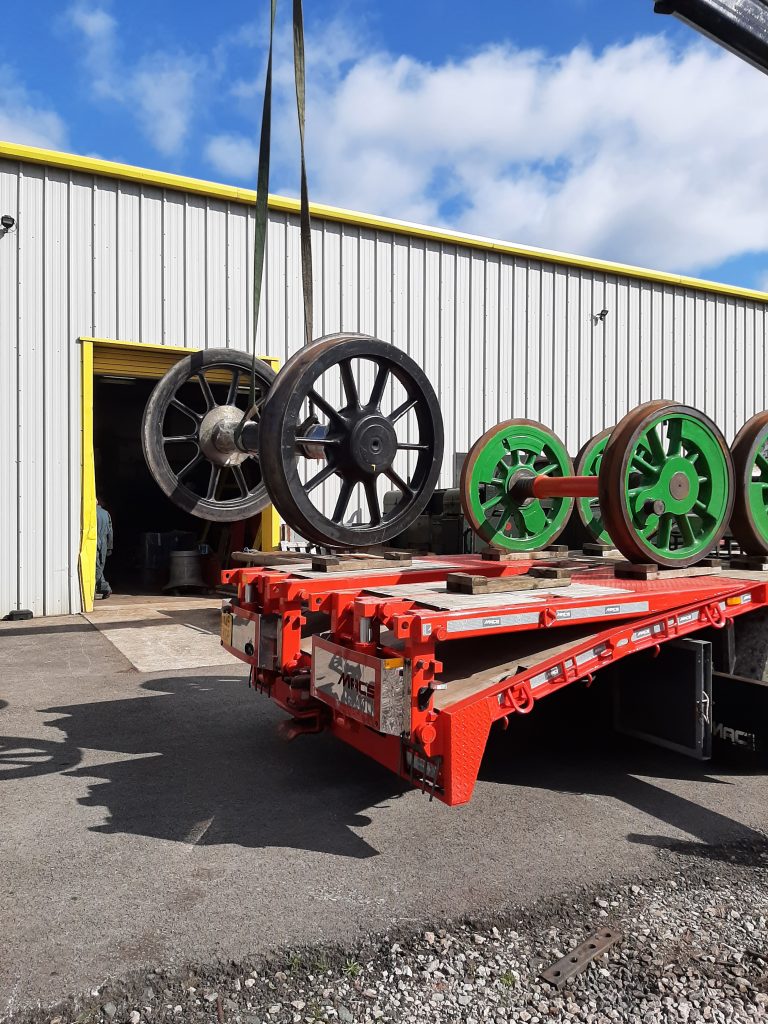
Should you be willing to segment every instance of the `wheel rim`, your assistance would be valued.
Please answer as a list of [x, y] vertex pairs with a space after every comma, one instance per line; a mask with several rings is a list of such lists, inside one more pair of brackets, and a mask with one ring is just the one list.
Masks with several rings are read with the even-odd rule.
[[716, 546], [727, 526], [733, 502], [733, 470], [730, 454], [720, 431], [708, 417], [692, 408], [669, 402], [652, 402], [640, 407], [626, 416], [614, 430], [604, 452], [600, 480], [600, 501], [606, 527], [614, 542], [631, 561], [654, 561], [659, 565], [683, 567], [694, 564]]
[[254, 362], [247, 354], [224, 349], [209, 349], [186, 357], [169, 370], [153, 391], [145, 409], [142, 426], [142, 441], [147, 465], [156, 482], [171, 500], [186, 511], [202, 519], [225, 522], [245, 519], [263, 510], [271, 502], [263, 480], [258, 454], [239, 450], [235, 442], [235, 431], [249, 407], [251, 379], [254, 375], [257, 415], [276, 374], [261, 359]]
[[522, 502], [514, 495], [514, 484], [522, 478], [543, 475], [559, 476], [572, 475], [572, 462], [563, 444], [556, 435], [541, 424], [531, 420], [514, 419], [493, 427], [475, 442], [465, 461], [461, 477], [460, 492], [464, 515], [477, 534], [490, 545], [514, 551], [532, 551], [550, 544], [565, 527], [573, 505], [573, 498], [536, 499], [530, 498]]
[[[607, 428], [596, 435], [582, 447], [577, 457], [576, 474], [580, 476], [599, 476], [603, 456], [612, 428]], [[578, 498], [576, 502], [577, 513], [583, 525], [596, 542], [607, 545], [612, 544], [610, 536], [606, 530], [600, 506], [599, 498]]]
[[736, 480], [734, 506], [730, 529], [743, 551], [748, 554], [768, 554], [768, 410], [757, 414], [744, 424], [734, 440], [731, 450]]
[[[262, 436], [271, 440], [262, 450], [262, 466], [269, 491], [283, 518], [303, 536], [325, 546], [360, 547], [386, 543], [405, 530], [422, 511], [434, 491], [441, 467], [443, 447], [442, 419], [436, 396], [423, 371], [404, 352], [382, 341], [362, 335], [337, 335], [319, 340], [297, 353], [285, 364], [264, 408], [261, 425]], [[324, 465], [301, 458], [317, 449], [324, 453]], [[383, 498], [386, 489], [400, 495], [385, 510]], [[320, 508], [332, 508], [329, 516]]]

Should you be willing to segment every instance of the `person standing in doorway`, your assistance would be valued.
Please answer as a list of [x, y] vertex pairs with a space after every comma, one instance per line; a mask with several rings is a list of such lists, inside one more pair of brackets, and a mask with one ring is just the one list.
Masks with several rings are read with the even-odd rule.
[[102, 505], [98, 496], [97, 499], [97, 540], [96, 563], [96, 595], [101, 595], [102, 600], [109, 598], [113, 592], [104, 575], [104, 570], [106, 559], [113, 551], [113, 531], [111, 518], [108, 512]]

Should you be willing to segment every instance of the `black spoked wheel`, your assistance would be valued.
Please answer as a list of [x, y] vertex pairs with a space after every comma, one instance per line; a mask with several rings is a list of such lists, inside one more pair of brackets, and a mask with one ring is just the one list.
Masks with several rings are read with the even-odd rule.
[[[440, 472], [443, 449], [443, 425], [437, 398], [425, 374], [411, 358], [394, 346], [364, 335], [340, 334], [322, 338], [295, 354], [282, 368], [264, 406], [260, 427], [261, 459], [265, 482], [279, 514], [301, 535], [324, 546], [353, 547], [385, 544], [403, 531], [422, 512], [434, 490]], [[394, 498], [384, 503], [384, 493], [394, 491]]]
[[245, 519], [263, 510], [270, 502], [257, 454], [240, 451], [235, 442], [235, 431], [249, 407], [252, 375], [254, 376], [257, 407], [264, 401], [276, 374], [269, 365], [244, 353], [225, 349], [210, 349], [187, 356], [166, 373], [149, 398], [142, 421], [142, 441], [145, 459], [152, 476], [167, 496], [182, 509], [200, 518], [217, 522], [229, 522]]

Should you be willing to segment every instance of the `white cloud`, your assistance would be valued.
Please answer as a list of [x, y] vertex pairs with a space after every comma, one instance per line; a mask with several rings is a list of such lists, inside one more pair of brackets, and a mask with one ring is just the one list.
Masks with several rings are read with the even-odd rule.
[[54, 149], [66, 148], [67, 134], [65, 125], [61, 117], [46, 104], [30, 93], [21, 83], [11, 68], [0, 64], [0, 139], [21, 144]]
[[239, 135], [220, 134], [210, 138], [205, 147], [205, 154], [208, 161], [216, 168], [218, 172], [230, 178], [255, 180], [258, 162], [258, 148], [256, 144]]
[[145, 135], [156, 149], [165, 155], [177, 153], [185, 142], [195, 111], [202, 61], [183, 52], [158, 52], [145, 55], [134, 67], [126, 66], [121, 57], [118, 41], [119, 23], [106, 9], [88, 2], [79, 2], [68, 8], [67, 15], [70, 26], [81, 35], [84, 46], [84, 58], [94, 92], [100, 98], [122, 104], [134, 114]]
[[[688, 272], [701, 272], [739, 254], [768, 248], [768, 203], [765, 186], [768, 157], [768, 80], [736, 58], [699, 41], [678, 53], [663, 36], [653, 36], [594, 53], [583, 47], [557, 57], [505, 45], [491, 46], [462, 60], [429, 65], [408, 57], [368, 52], [355, 60], [349, 47], [308, 41], [308, 53], [321, 54], [310, 70], [308, 125], [311, 192], [316, 200], [409, 219], [448, 224], [470, 231], [519, 242]], [[297, 166], [294, 109], [290, 105], [290, 64], [281, 64], [282, 113], [276, 128], [276, 165], [279, 171]], [[236, 158], [243, 139], [231, 134], [208, 143], [208, 158], [224, 174], [251, 178], [254, 162]]]

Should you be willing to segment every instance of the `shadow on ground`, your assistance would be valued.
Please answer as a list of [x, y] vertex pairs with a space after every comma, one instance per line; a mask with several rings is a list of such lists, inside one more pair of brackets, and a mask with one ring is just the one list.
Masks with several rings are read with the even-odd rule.
[[376, 851], [352, 830], [371, 823], [362, 810], [402, 794], [403, 788], [395, 777], [349, 748], [325, 736], [300, 738], [289, 744], [277, 735], [277, 726], [285, 715], [249, 691], [243, 678], [210, 676], [156, 678], [141, 685], [147, 696], [50, 708], [44, 713], [62, 716], [47, 722], [66, 733], [65, 747], [128, 755], [123, 759], [93, 764], [66, 774], [79, 778], [105, 780], [93, 783], [83, 805], [106, 808], [108, 820], [92, 830], [110, 833], [131, 833], [196, 845], [236, 844], [246, 847], [290, 847], [353, 857], [375, 856]]
[[766, 837], [727, 815], [657, 784], [665, 780], [725, 790], [749, 771], [689, 757], [615, 732], [612, 725], [612, 707], [610, 687], [598, 684], [589, 690], [579, 683], [537, 705], [535, 714], [511, 720], [507, 732], [493, 730], [479, 777], [505, 785], [548, 789], [563, 793], [606, 796], [638, 810], [662, 824], [696, 837], [699, 841], [681, 842], [679, 836], [628, 834], [627, 841], [671, 851], [697, 853], [728, 840], [752, 840], [763, 843]]
[[[289, 744], [276, 733], [284, 715], [266, 700], [249, 692], [244, 678], [224, 674], [158, 677], [142, 683], [140, 695], [50, 708], [44, 712], [66, 738], [60, 744], [14, 736], [0, 737], [0, 782], [58, 772], [89, 782], [89, 793], [80, 803], [104, 809], [106, 820], [92, 831], [133, 834], [194, 845], [232, 844], [244, 847], [284, 847], [365, 859], [378, 853], [363, 837], [370, 819], [364, 812], [404, 794], [406, 785], [372, 761], [328, 735], [302, 737]], [[729, 787], [728, 774], [682, 756], [615, 735], [597, 692], [585, 695], [574, 688], [539, 705], [534, 715], [513, 719], [507, 733], [493, 731], [480, 778], [510, 789], [499, 797], [499, 813], [513, 813], [512, 791], [529, 788], [608, 797], [643, 812], [663, 825], [697, 838], [691, 849], [735, 839], [764, 838], [721, 811], [712, 810], [695, 800], [702, 787]], [[627, 841], [680, 850], [680, 836], [631, 834]], [[660, 780], [683, 782], [689, 796], [668, 791]], [[73, 770], [88, 750], [88, 765]], [[110, 755], [99, 764], [100, 750]]]

